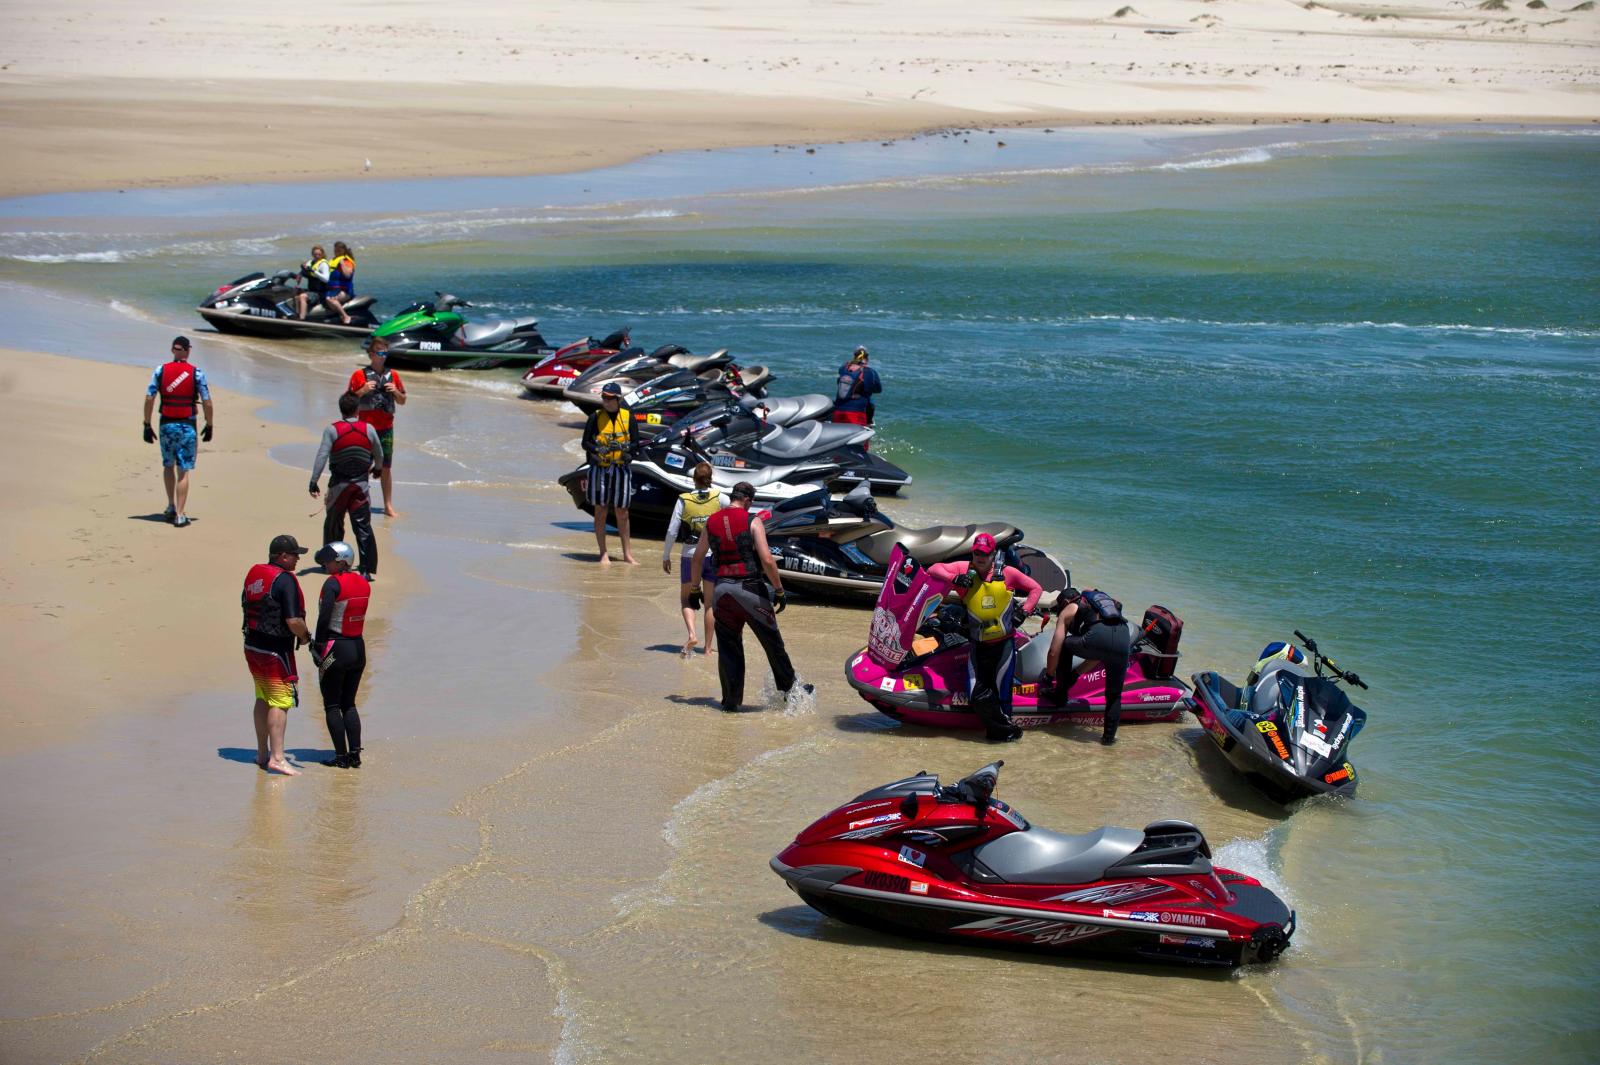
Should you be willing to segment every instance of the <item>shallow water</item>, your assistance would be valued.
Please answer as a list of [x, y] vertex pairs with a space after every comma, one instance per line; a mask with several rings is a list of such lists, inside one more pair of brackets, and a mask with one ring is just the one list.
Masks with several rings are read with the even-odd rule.
[[[714, 690], [712, 670], [647, 648], [679, 638], [669, 582], [640, 573], [595, 575], [565, 556], [590, 549], [553, 477], [569, 464], [555, 407], [520, 401], [512, 374], [433, 376], [404, 415], [406, 552], [430, 586], [397, 627], [387, 692], [415, 715], [414, 737], [493, 735], [495, 756], [467, 760], [451, 816], [479, 824], [478, 864], [424, 894], [450, 932], [450, 959], [414, 970], [508, 979], [491, 954], [553, 999], [556, 1017], [506, 1041], [568, 1060], [976, 1056], [1132, 1059], [1184, 1047], [1266, 1061], [1592, 1060], [1600, 1050], [1592, 1009], [1597, 984], [1595, 668], [1581, 621], [1600, 597], [1594, 518], [1600, 360], [1600, 138], [1543, 131], [1295, 130], [1009, 134], [1005, 167], [951, 136], [894, 147], [666, 156], [601, 176], [383, 185], [351, 220], [303, 222], [288, 193], [176, 192], [1, 203], [0, 280], [44, 286], [188, 330], [201, 291], [338, 233], [361, 249], [361, 284], [390, 310], [439, 286], [493, 313], [536, 313], [555, 342], [629, 322], [639, 343], [723, 348], [777, 370], [779, 392], [827, 390], [842, 355], [864, 342], [884, 377], [879, 449], [918, 478], [889, 511], [904, 522], [1006, 519], [1135, 608], [1159, 600], [1187, 619], [1185, 668], [1242, 673], [1261, 644], [1301, 627], [1369, 681], [1358, 800], [1278, 812], [1232, 779], [1190, 722], [1133, 729], [1112, 753], [1067, 730], [1008, 749], [1002, 792], [1036, 821], [1066, 829], [1182, 816], [1199, 824], [1227, 858], [1279, 885], [1301, 916], [1295, 948], [1272, 968], [1224, 979], [913, 948], [817, 918], [763, 867], [795, 830], [854, 791], [924, 767], [955, 776], [992, 757], [981, 743], [894, 727], [853, 698], [838, 677], [866, 615], [815, 607], [784, 615], [801, 671], [820, 685], [814, 710], [724, 719], [696, 701]], [[201, 347], [214, 380], [277, 399], [279, 415], [314, 424], [348, 348]], [[46, 321], [54, 300], [2, 292], [15, 344], [149, 362], [161, 346], [108, 343], [114, 316], [85, 312], [79, 325]], [[421, 1003], [402, 1029], [425, 1044], [453, 1026]], [[518, 669], [529, 632], [556, 673]], [[204, 1045], [190, 1021], [170, 1020], [170, 1048]], [[1152, 998], [1170, 1021], [1148, 1030]]]

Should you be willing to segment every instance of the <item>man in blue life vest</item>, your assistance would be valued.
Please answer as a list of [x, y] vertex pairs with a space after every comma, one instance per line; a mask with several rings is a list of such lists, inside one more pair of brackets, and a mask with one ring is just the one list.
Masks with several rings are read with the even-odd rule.
[[[160, 402], [160, 448], [163, 465], [163, 479], [168, 501], [163, 517], [180, 529], [191, 524], [186, 511], [190, 471], [195, 467], [198, 441], [212, 442], [214, 411], [205, 374], [189, 362], [190, 340], [179, 335], [171, 343], [172, 360], [155, 369], [148, 387], [143, 409], [143, 441], [156, 444], [158, 436], [150, 421], [159, 395]], [[196, 433], [196, 408], [203, 408], [206, 423], [202, 432]]]
[[871, 397], [882, 392], [882, 385], [878, 373], [869, 366], [869, 355], [866, 347], [858, 347], [848, 362], [841, 366], [837, 380], [835, 406], [832, 416], [833, 423], [870, 425], [875, 415], [875, 407]]

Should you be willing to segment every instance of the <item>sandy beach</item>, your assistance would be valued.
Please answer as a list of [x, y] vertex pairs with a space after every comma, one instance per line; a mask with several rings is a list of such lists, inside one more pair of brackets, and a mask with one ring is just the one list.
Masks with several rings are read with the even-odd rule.
[[572, 171], [672, 149], [876, 139], [942, 126], [1304, 120], [1593, 122], [1600, 119], [1600, 11], [1579, 2], [1266, 3], [1261, 0], [1158, 0], [1130, 5], [1084, 0], [1061, 4], [920, 5], [911, 20], [880, 4], [659, 6], [565, 2], [520, 10], [478, 0], [452, 5], [446, 18], [423, 6], [345, 5], [334, 15], [298, 10], [233, 16], [192, 0], [118, 9], [72, 0], [8, 5], [8, 40], [0, 60], [0, 135], [9, 150], [0, 195], [227, 181], [293, 181]]

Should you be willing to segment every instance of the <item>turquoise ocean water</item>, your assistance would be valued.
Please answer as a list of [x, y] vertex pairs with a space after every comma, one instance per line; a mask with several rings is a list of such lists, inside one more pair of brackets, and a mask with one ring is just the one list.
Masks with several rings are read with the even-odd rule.
[[[1369, 725], [1355, 751], [1364, 777], [1355, 803], [1301, 808], [1270, 831], [1263, 847], [1302, 912], [1306, 943], [1285, 961], [1317, 974], [1277, 989], [1306, 1027], [1357, 1031], [1353, 1057], [1380, 1061], [1586, 1061], [1600, 1055], [1600, 957], [1598, 669], [1588, 624], [1600, 603], [1600, 138], [1577, 131], [1363, 129], [1006, 133], [1004, 151], [981, 131], [896, 144], [664, 156], [594, 176], [375, 184], [334, 222], [306, 190], [214, 190], [51, 197], [0, 203], [0, 282], [45, 286], [198, 329], [189, 309], [210, 286], [253, 269], [297, 262], [311, 240], [349, 239], [361, 259], [360, 285], [390, 309], [444, 287], [495, 313], [537, 314], [555, 343], [629, 323], [638, 343], [723, 348], [776, 369], [778, 393], [825, 390], [846, 353], [865, 343], [883, 376], [880, 450], [917, 476], [905, 501], [884, 508], [906, 521], [1011, 519], [1069, 563], [1078, 579], [1169, 604], [1189, 621], [1187, 668], [1242, 673], [1262, 643], [1301, 627], [1369, 681]], [[456, 439], [461, 458], [515, 455], [516, 441]], [[487, 402], [515, 399], [510, 373], [480, 378]], [[308, 344], [302, 358], [347, 360], [347, 347]]]

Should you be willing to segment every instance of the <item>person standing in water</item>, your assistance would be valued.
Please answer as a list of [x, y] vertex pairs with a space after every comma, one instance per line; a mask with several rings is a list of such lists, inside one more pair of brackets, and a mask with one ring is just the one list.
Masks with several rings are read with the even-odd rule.
[[381, 475], [383, 450], [377, 431], [370, 424], [354, 419], [360, 402], [353, 393], [345, 392], [339, 399], [340, 420], [325, 428], [312, 468], [309, 492], [314, 499], [320, 495], [319, 481], [325, 465], [331, 471], [323, 535], [325, 543], [342, 542], [345, 518], [348, 514], [360, 551], [360, 572], [369, 581], [377, 575], [378, 555], [371, 520], [369, 478], [374, 472]]
[[317, 625], [311, 651], [318, 666], [327, 727], [336, 756], [323, 764], [339, 768], [361, 768], [361, 722], [356, 700], [367, 660], [363, 632], [371, 591], [370, 583], [359, 573], [351, 572], [355, 554], [347, 543], [336, 540], [319, 549], [314, 558], [329, 574], [320, 592]]
[[384, 499], [384, 514], [389, 517], [398, 517], [392, 498], [392, 467], [394, 455], [394, 425], [396, 408], [407, 403], [406, 389], [398, 374], [386, 368], [388, 341], [380, 337], [371, 337], [366, 343], [370, 365], [358, 369], [349, 379], [348, 390], [358, 397], [358, 418], [375, 429], [382, 448], [380, 481]]
[[614, 512], [625, 563], [638, 564], [631, 553], [630, 523], [628, 508], [632, 498], [631, 463], [636, 440], [631, 410], [621, 405], [622, 390], [617, 382], [608, 382], [601, 388], [601, 409], [590, 414], [583, 431], [581, 444], [590, 466], [587, 482], [587, 497], [594, 510], [594, 527], [601, 565], [611, 564], [606, 541], [607, 513]]
[[291, 776], [300, 774], [287, 760], [284, 747], [288, 711], [298, 705], [296, 647], [309, 639], [302, 591], [294, 571], [305, 551], [291, 534], [274, 536], [269, 546], [268, 561], [254, 565], [246, 574], [242, 594], [244, 653], [255, 689], [254, 720], [258, 745], [257, 764], [268, 771]]
[[870, 425], [876, 412], [871, 397], [882, 392], [882, 385], [878, 373], [869, 366], [869, 355], [866, 347], [858, 347], [849, 361], [840, 368], [837, 383], [835, 405], [831, 420], [835, 423]]
[[[1021, 614], [1022, 618], [1034, 610], [1043, 591], [1039, 584], [1020, 570], [1000, 563], [994, 538], [989, 533], [980, 533], [974, 538], [971, 562], [938, 563], [927, 568], [931, 577], [952, 583], [951, 595], [959, 599], [966, 608], [970, 638], [968, 662], [968, 704], [984, 723], [988, 740], [1004, 742], [1019, 739], [1023, 731], [1011, 721], [1016, 644], [1013, 636]], [[1025, 597], [1019, 604], [1015, 598], [1019, 592]]]
[[748, 481], [741, 481], [731, 489], [729, 506], [714, 513], [707, 520], [689, 568], [695, 579], [694, 593], [701, 592], [700, 574], [710, 552], [714, 554], [716, 582], [712, 598], [723, 711], [738, 712], [743, 700], [745, 673], [743, 631], [747, 623], [765, 652], [778, 690], [786, 696], [797, 680], [775, 617], [785, 607], [785, 592], [767, 540], [763, 520], [749, 512], [756, 491]]
[[[693, 545], [697, 544], [710, 516], [722, 508], [721, 492], [713, 487], [713, 466], [701, 461], [693, 470], [694, 490], [680, 493], [669, 522], [663, 549], [663, 571], [670, 574], [673, 543], [684, 542], [680, 564], [680, 604], [688, 635], [682, 654], [687, 658], [697, 645], [696, 618], [705, 597], [695, 593], [696, 577], [702, 583], [709, 581], [714, 591], [716, 580], [714, 568], [708, 559], [698, 574], [692, 572]], [[705, 654], [713, 654], [715, 643], [711, 602], [704, 602], [706, 641]]]
[[[214, 411], [205, 373], [189, 362], [191, 344], [185, 336], [176, 336], [170, 345], [172, 360], [155, 369], [147, 390], [143, 410], [143, 441], [156, 444], [157, 435], [150, 422], [159, 395], [160, 402], [160, 449], [163, 467], [163, 480], [168, 502], [163, 516], [178, 528], [186, 528], [190, 523], [186, 510], [190, 473], [196, 462], [199, 441], [212, 442]], [[206, 426], [196, 435], [196, 407], [203, 408]]]
[[[1068, 587], [1061, 595], [1061, 606], [1052, 635], [1045, 676], [1040, 679], [1040, 693], [1049, 692], [1059, 705], [1065, 699], [1073, 681], [1074, 671], [1070, 667], [1071, 656], [1103, 663], [1105, 667], [1105, 714], [1101, 743], [1108, 746], [1115, 743], [1120, 722], [1122, 693], [1131, 656], [1132, 636], [1119, 602], [1104, 592], [1092, 589], [1081, 591]], [[1058, 672], [1064, 653], [1069, 666], [1065, 673]]]

